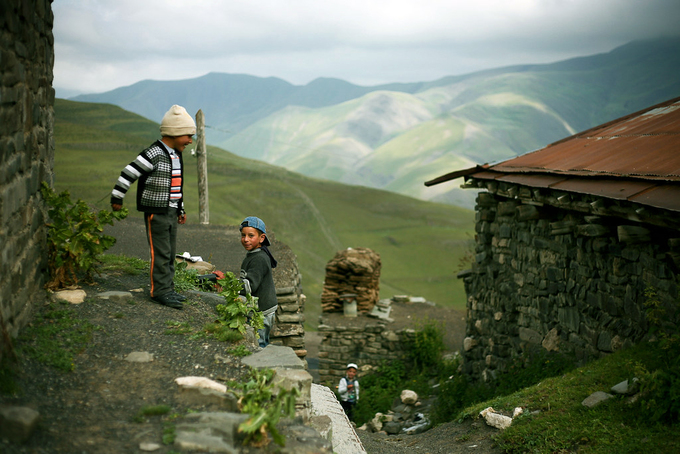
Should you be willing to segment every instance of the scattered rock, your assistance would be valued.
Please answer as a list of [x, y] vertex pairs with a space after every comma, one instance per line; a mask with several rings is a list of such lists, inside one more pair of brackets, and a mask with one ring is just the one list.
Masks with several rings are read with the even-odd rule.
[[383, 413], [379, 412], [375, 414], [375, 415], [368, 424], [367, 428], [373, 432], [378, 432], [382, 430], [383, 426], [383, 420], [384, 416]]
[[401, 423], [394, 421], [390, 421], [392, 422], [386, 422], [383, 426], [383, 430], [388, 434], [398, 434], [401, 432], [402, 428], [402, 424], [399, 424]]
[[161, 445], [157, 443], [147, 442], [144, 442], [140, 443], [139, 447], [141, 451], [150, 452], [156, 451], [160, 449]]
[[99, 299], [109, 300], [119, 302], [123, 302], [132, 300], [133, 296], [131, 292], [115, 291], [106, 291], [108, 292], [103, 292], [96, 295]]
[[403, 390], [401, 393], [401, 402], [406, 405], [415, 405], [418, 400], [418, 394], [413, 391], [409, 390]]
[[136, 362], [143, 363], [152, 362], [154, 358], [153, 359], [153, 355], [148, 352], [132, 352], [125, 357], [125, 361], [132, 362]]
[[174, 380], [181, 387], [191, 387], [211, 389], [221, 392], [225, 393], [227, 390], [226, 386], [222, 384], [204, 377], [189, 376], [185, 377], [180, 377]]
[[628, 380], [621, 382], [611, 388], [610, 391], [615, 394], [626, 395], [632, 395], [637, 393], [638, 389], [638, 379], [633, 377], [633, 382], [630, 386]]
[[71, 304], [79, 304], [83, 303], [87, 295], [85, 291], [81, 289], [75, 290], [63, 290], [57, 291], [53, 293], [53, 298], [57, 301], [63, 301], [67, 302]]
[[28, 439], [36, 426], [40, 419], [40, 414], [36, 411], [28, 407], [16, 406], [0, 406], [0, 438], [4, 438], [16, 443], [22, 443]]
[[412, 435], [424, 432], [430, 427], [430, 421], [426, 418], [424, 414], [418, 412], [413, 419], [414, 424], [403, 428], [402, 431], [408, 435]]
[[599, 391], [592, 393], [592, 394], [582, 401], [582, 405], [590, 408], [594, 407], [604, 401], [615, 396], [601, 391]]
[[501, 414], [496, 412], [492, 407], [488, 407], [481, 411], [480, 414], [488, 425], [502, 430], [508, 428], [512, 422], [512, 418]]

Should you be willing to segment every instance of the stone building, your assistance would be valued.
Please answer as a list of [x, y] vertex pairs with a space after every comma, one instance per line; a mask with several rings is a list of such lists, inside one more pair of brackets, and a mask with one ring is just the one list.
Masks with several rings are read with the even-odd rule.
[[476, 213], [475, 259], [472, 268], [461, 273], [467, 293], [467, 322], [464, 346], [464, 370], [477, 379], [492, 380], [511, 361], [533, 347], [573, 354], [582, 362], [599, 357], [644, 339], [649, 329], [645, 303], [652, 298], [660, 302], [665, 312], [665, 323], [678, 324], [678, 275], [680, 267], [680, 97], [560, 140], [540, 150], [490, 166], [486, 165], [450, 173], [425, 183], [430, 186], [464, 176], [464, 188], [482, 189], [477, 198]]
[[53, 124], [54, 91], [52, 87], [54, 58], [52, 26], [53, 18], [50, 0], [0, 0], [0, 120], [0, 330], [0, 359], [9, 347], [8, 342], [29, 320], [33, 306], [45, 298], [43, 286], [46, 281], [46, 241], [45, 210], [40, 193], [41, 181], [52, 182], [54, 153]]

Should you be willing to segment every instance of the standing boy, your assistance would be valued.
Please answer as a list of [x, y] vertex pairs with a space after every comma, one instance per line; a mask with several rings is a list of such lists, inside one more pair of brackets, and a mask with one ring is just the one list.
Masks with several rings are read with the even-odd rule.
[[268, 248], [270, 243], [266, 235], [266, 224], [259, 218], [250, 215], [244, 219], [240, 226], [241, 236], [241, 242], [247, 253], [241, 264], [240, 279], [244, 287], [241, 293], [258, 298], [258, 306], [264, 317], [264, 328], [258, 330], [259, 340], [259, 346], [263, 348], [269, 344], [270, 331], [274, 323], [277, 306], [276, 292], [272, 273], [272, 269], [276, 267], [277, 263]]
[[359, 383], [356, 378], [357, 370], [357, 365], [353, 363], [347, 364], [346, 376], [341, 378], [338, 387], [338, 391], [340, 398], [340, 402], [344, 410], [350, 421], [354, 421], [354, 407], [359, 399]]
[[176, 309], [182, 309], [182, 301], [187, 299], [174, 291], [174, 284], [177, 226], [186, 222], [183, 200], [183, 168], [182, 153], [187, 145], [192, 143], [192, 137], [196, 131], [195, 122], [183, 107], [174, 104], [166, 113], [161, 121], [160, 130], [162, 138], [141, 152], [136, 159], [123, 169], [112, 192], [111, 199], [112, 210], [117, 211], [122, 208], [123, 200], [132, 183], [139, 179], [137, 194], [137, 210], [144, 213], [147, 238], [150, 249], [150, 296], [153, 301]]

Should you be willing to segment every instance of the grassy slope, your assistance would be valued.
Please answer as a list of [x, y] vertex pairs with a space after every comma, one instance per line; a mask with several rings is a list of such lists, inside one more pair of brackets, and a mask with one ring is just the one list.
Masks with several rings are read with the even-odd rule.
[[[316, 109], [306, 108], [285, 108], [251, 125], [224, 143], [240, 155], [246, 153], [305, 175], [352, 183], [361, 182], [366, 185], [426, 199], [434, 193], [424, 190], [422, 182], [452, 170], [477, 163], [498, 161], [535, 149], [576, 132], [568, 120], [546, 104], [545, 99], [552, 101], [552, 95], [547, 93], [553, 81], [550, 74], [517, 73], [485, 78], [475, 82], [465, 81], [458, 85], [436, 87], [416, 95], [392, 92], [375, 92], [341, 104]], [[382, 102], [375, 102], [379, 95]], [[465, 131], [477, 131], [471, 135]], [[455, 185], [448, 185], [450, 191]]]
[[562, 376], [546, 379], [537, 384], [505, 397], [501, 397], [467, 408], [459, 417], [469, 416], [476, 417], [480, 411], [490, 406], [498, 411], [511, 413], [515, 407], [522, 407], [524, 412], [509, 428], [499, 433], [497, 441], [508, 453], [533, 453], [634, 454], [643, 452], [665, 454], [680, 452], [680, 425], [667, 425], [651, 423], [646, 416], [641, 416], [639, 408], [632, 404], [629, 397], [618, 396], [590, 409], [580, 403], [587, 397], [598, 390], [609, 393], [611, 387], [634, 376], [635, 365], [643, 365], [647, 370], [654, 371], [663, 365], [658, 362], [664, 358], [644, 343], [635, 347], [623, 350], [593, 362]]
[[[381, 297], [389, 297], [397, 293], [422, 296], [441, 305], [464, 309], [465, 298], [462, 282], [455, 277], [459, 260], [471, 246], [474, 212], [447, 205], [430, 203], [383, 191], [357, 186], [350, 186], [306, 177], [260, 162], [239, 157], [209, 146], [210, 224], [236, 225], [246, 216], [255, 213], [265, 219], [270, 230], [296, 253], [303, 277], [303, 285], [309, 302], [307, 321], [315, 327], [326, 264], [338, 250], [348, 247], [369, 247], [378, 252], [382, 260]], [[157, 136], [157, 124], [111, 105], [72, 102], [58, 99], [55, 104], [55, 185], [58, 192], [68, 188], [74, 200], [80, 198], [100, 208], [108, 207], [110, 191], [121, 169]], [[196, 168], [194, 159], [186, 154], [187, 188], [196, 188]], [[198, 213], [197, 190], [188, 189], [186, 203], [189, 213]], [[133, 208], [134, 194], [128, 194], [128, 207]]]

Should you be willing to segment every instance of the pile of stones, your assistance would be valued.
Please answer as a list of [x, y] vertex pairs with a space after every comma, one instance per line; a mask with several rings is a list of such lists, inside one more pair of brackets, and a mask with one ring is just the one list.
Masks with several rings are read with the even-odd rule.
[[380, 255], [368, 248], [350, 248], [338, 252], [335, 256], [326, 266], [326, 274], [323, 291], [321, 297], [322, 312], [335, 312], [344, 310], [343, 302], [350, 299], [356, 302], [356, 310], [363, 313], [371, 311], [379, 298], [379, 283], [381, 267]]
[[376, 413], [373, 419], [365, 424], [358, 428], [358, 430], [366, 430], [372, 432], [380, 432], [388, 435], [405, 434], [411, 435], [421, 433], [430, 428], [430, 422], [427, 415], [429, 408], [429, 404], [421, 402], [417, 393], [410, 390], [403, 390], [399, 398], [396, 398], [391, 408], [386, 414], [380, 413]]

